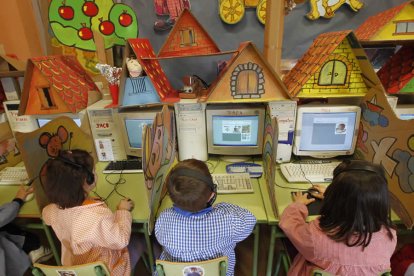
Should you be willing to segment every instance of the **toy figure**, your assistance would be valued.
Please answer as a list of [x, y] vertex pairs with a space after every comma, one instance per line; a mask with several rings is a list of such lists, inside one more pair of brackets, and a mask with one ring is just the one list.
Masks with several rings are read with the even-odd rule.
[[189, 0], [154, 0], [155, 10], [156, 14], [161, 16], [164, 15], [169, 15], [169, 18], [167, 20], [157, 19], [154, 24], [154, 31], [163, 31], [171, 29], [174, 24], [176, 20], [184, 9], [190, 9], [190, 4]]
[[130, 77], [132, 78], [136, 78], [141, 76], [143, 72], [143, 71], [142, 67], [139, 62], [136, 58], [127, 58], [126, 60], [126, 64], [129, 74]]

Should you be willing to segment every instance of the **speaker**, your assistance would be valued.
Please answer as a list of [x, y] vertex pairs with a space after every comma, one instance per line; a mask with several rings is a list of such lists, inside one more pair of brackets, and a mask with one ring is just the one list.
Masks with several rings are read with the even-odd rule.
[[85, 171], [87, 175], [86, 176], [86, 180], [87, 184], [92, 185], [95, 181], [95, 177], [93, 173], [83, 165], [79, 164], [68, 159], [64, 157], [60, 156], [59, 156], [55, 158], [55, 159], [59, 160], [76, 168], [81, 169]]
[[340, 165], [345, 164], [344, 168], [336, 169], [334, 171], [333, 178], [337, 177], [340, 174], [344, 172], [351, 171], [362, 171], [371, 172], [375, 173], [379, 175], [386, 181], [385, 175], [384, 174], [384, 170], [378, 165], [376, 165], [364, 160], [346, 160]]
[[213, 206], [212, 205], [216, 199], [217, 195], [217, 185], [213, 183], [213, 182], [212, 178], [210, 178], [202, 174], [198, 171], [190, 169], [182, 168], [180, 169], [176, 169], [169, 177], [169, 185], [171, 185], [175, 177], [184, 176], [193, 178], [205, 183], [206, 183], [211, 190], [214, 194], [214, 195], [207, 203], [207, 207]]

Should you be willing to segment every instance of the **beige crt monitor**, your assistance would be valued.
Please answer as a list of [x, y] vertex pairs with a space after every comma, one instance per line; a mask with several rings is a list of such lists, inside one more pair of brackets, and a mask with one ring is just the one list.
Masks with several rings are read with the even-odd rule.
[[157, 113], [162, 110], [158, 107], [153, 107], [151, 108], [140, 108], [128, 109], [121, 111], [117, 114], [118, 124], [123, 143], [127, 157], [133, 158], [135, 157], [142, 158], [143, 135], [143, 131], [144, 125], [152, 125], [153, 122]]

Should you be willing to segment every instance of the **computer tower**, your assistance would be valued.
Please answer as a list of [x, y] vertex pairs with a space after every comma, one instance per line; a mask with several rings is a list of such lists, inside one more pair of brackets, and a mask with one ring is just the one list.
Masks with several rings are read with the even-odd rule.
[[123, 160], [127, 158], [123, 141], [117, 126], [117, 109], [105, 108], [105, 107], [113, 102], [110, 100], [101, 100], [92, 105], [87, 108], [88, 117], [97, 155], [99, 161]]

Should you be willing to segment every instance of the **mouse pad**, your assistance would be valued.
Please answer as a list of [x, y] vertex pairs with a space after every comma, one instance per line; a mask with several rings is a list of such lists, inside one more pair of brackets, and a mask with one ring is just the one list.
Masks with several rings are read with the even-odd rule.
[[[315, 201], [307, 205], [308, 211], [308, 215], [311, 216], [319, 215], [320, 214], [320, 210], [322, 205], [322, 200], [320, 199], [315, 199]], [[307, 193], [309, 192], [305, 192], [303, 193]], [[293, 191], [292, 194], [294, 193]], [[308, 197], [309, 199], [309, 194]]]

